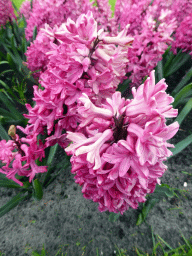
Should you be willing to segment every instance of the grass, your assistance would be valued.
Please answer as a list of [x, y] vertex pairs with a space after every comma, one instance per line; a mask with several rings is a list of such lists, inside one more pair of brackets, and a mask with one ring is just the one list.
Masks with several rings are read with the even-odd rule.
[[[152, 254], [149, 254], [144, 252], [140, 249], [139, 248], [135, 248], [135, 256], [159, 256], [157, 255], [164, 256], [192, 256], [192, 236], [189, 241], [186, 239], [182, 233], [181, 234], [182, 240], [183, 238], [184, 244], [182, 245], [178, 245], [180, 246], [175, 249], [174, 249], [165, 241], [158, 235], [154, 234], [152, 228], [152, 239], [153, 243]], [[117, 245], [115, 245], [114, 252], [114, 256], [129, 256], [126, 252], [128, 251], [120, 247], [119, 249]], [[49, 256], [49, 255], [46, 251], [43, 244], [42, 250], [39, 254], [36, 250], [32, 252], [31, 256]], [[61, 252], [61, 247], [54, 256], [67, 256], [67, 252]], [[97, 247], [96, 250], [96, 256], [100, 256], [99, 251]], [[5, 256], [5, 254], [0, 251], [0, 256]], [[102, 256], [106, 256], [108, 255], [104, 255]]]

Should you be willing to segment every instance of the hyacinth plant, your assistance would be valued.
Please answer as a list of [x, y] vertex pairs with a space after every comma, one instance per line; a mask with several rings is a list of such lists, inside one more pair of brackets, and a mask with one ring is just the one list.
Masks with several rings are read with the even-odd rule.
[[[191, 110], [192, 95], [191, 76], [191, 68], [169, 96], [165, 91], [168, 87], [164, 79], [175, 73], [183, 64], [190, 63], [190, 33], [185, 34], [185, 41], [181, 40], [183, 31], [190, 30], [191, 15], [184, 7], [191, 8], [186, 0], [179, 13], [175, 6], [175, 2], [149, 1], [117, 1], [113, 19], [107, 0], [96, 0], [96, 5], [87, 1], [33, 1], [24, 1], [15, 21], [15, 16], [6, 20], [0, 32], [3, 36], [0, 45], [2, 50], [1, 59], [1, 84], [0, 99], [4, 106], [0, 110], [1, 117], [0, 124], [0, 158], [1, 162], [0, 175], [0, 186], [18, 189], [20, 193], [0, 209], [1, 217], [21, 201], [32, 196], [39, 201], [43, 195], [42, 187], [48, 186], [58, 174], [52, 164], [59, 146], [63, 151], [65, 169], [71, 161], [71, 171], [75, 176], [75, 182], [82, 186], [83, 197], [98, 202], [100, 211], [122, 214], [131, 207], [137, 210], [139, 203], [145, 203], [137, 224], [141, 223], [146, 217], [146, 212], [163, 196], [174, 196], [174, 189], [160, 183], [160, 179], [167, 168], [163, 161], [178, 153], [192, 142], [191, 135], [174, 146], [168, 142], [177, 132], [182, 122]], [[176, 122], [166, 126], [166, 120], [177, 117]], [[184, 106], [178, 116], [175, 108]], [[24, 21], [25, 30], [20, 25], [20, 20]], [[182, 22], [179, 18], [181, 14], [186, 17]], [[14, 75], [10, 81], [9, 72]], [[182, 49], [177, 54], [177, 47]], [[33, 84], [33, 100], [31, 94]], [[128, 9], [130, 16], [126, 15]], [[110, 218], [116, 218], [114, 214]]]

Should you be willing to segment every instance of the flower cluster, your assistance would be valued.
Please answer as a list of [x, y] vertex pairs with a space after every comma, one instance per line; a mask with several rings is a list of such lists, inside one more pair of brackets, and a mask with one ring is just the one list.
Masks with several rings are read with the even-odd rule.
[[21, 12], [23, 13], [27, 20], [26, 37], [28, 40], [32, 38], [33, 32], [35, 25], [37, 28], [38, 33], [40, 29], [47, 23], [52, 29], [56, 25], [60, 26], [64, 22], [66, 22], [69, 17], [75, 21], [81, 14], [85, 14], [89, 11], [92, 11], [94, 16], [97, 20], [99, 25], [107, 29], [111, 29], [111, 25], [110, 21], [111, 13], [110, 6], [107, 0], [97, 0], [97, 6], [93, 6], [94, 2], [90, 2], [89, 0], [64, 0], [66, 1], [60, 0], [47, 0], [33, 1], [33, 8], [31, 9], [29, 5], [28, 0], [23, 4]]
[[13, 18], [15, 19], [16, 17], [14, 13], [14, 10], [12, 5], [11, 0], [0, 0], [0, 26], [3, 25], [3, 26], [5, 25], [7, 21], [12, 20]]
[[31, 0], [26, 0], [24, 1], [23, 1], [20, 7], [19, 11], [21, 16], [23, 15], [24, 16], [26, 20], [28, 20], [31, 14], [32, 8], [31, 9], [32, 5], [34, 5], [37, 0], [33, 0], [33, 2], [29, 1]]
[[132, 84], [139, 85], [144, 77], [153, 69], [154, 69], [158, 62], [162, 59], [162, 55], [173, 40], [171, 37], [172, 34], [176, 28], [176, 19], [172, 16], [172, 12], [167, 6], [162, 4], [160, 0], [156, 0], [151, 3], [151, 1], [137, 1], [117, 0], [116, 4], [115, 13], [115, 20], [119, 23], [121, 28], [125, 28], [126, 24], [130, 24], [130, 27], [128, 31], [129, 34], [134, 37], [134, 41], [131, 49], [129, 50], [128, 54], [129, 64], [128, 62], [127, 72], [130, 74], [129, 79], [132, 80]]
[[166, 141], [173, 137], [178, 130], [179, 126], [177, 122], [167, 126], [165, 118], [176, 117], [178, 111], [172, 108], [173, 98], [165, 92], [167, 86], [163, 79], [156, 84], [155, 83], [154, 71], [152, 71], [146, 81], [136, 89], [132, 89], [133, 95], [133, 99], [130, 100], [122, 98], [120, 92], [116, 92], [101, 105], [97, 105], [92, 103], [88, 96], [84, 93], [79, 99], [82, 105], [78, 109], [82, 119], [77, 132], [67, 132], [67, 138], [74, 143], [65, 149], [67, 154], [72, 155], [71, 159], [72, 171], [75, 175], [75, 181], [82, 186], [82, 190], [84, 197], [99, 203], [99, 211], [108, 211], [122, 214], [130, 207], [136, 209], [139, 202], [145, 202], [145, 196], [149, 193], [153, 192], [157, 183], [161, 183], [159, 179], [167, 168], [162, 162], [173, 153], [167, 148], [174, 146]]
[[115, 37], [111, 37], [102, 30], [97, 30], [97, 23], [93, 17], [93, 13], [89, 11], [86, 15], [82, 13], [75, 23], [72, 19], [69, 19], [59, 27], [54, 27], [53, 30], [47, 25], [44, 31], [47, 35], [50, 41], [50, 49], [46, 56], [48, 61], [47, 67], [45, 71], [41, 73], [39, 81], [43, 89], [39, 89], [34, 85], [34, 100], [36, 104], [33, 108], [29, 105], [26, 106], [29, 112], [25, 117], [29, 119], [29, 124], [31, 124], [31, 134], [38, 132], [42, 133], [46, 128], [48, 137], [46, 146], [52, 145], [57, 142], [63, 147], [66, 147], [64, 131], [74, 131], [80, 121], [77, 111], [78, 107], [78, 98], [85, 92], [94, 102], [101, 103], [106, 97], [110, 97], [115, 91], [118, 85], [124, 78], [126, 65], [128, 61], [127, 56], [128, 47], [134, 38], [126, 37], [128, 26]]
[[[4, 164], [0, 169], [0, 173], [6, 174], [6, 177], [13, 180], [21, 186], [24, 184], [16, 178], [14, 174], [18, 174], [20, 176], [24, 176], [29, 177], [29, 182], [31, 182], [37, 173], [42, 173], [47, 171], [47, 166], [38, 166], [35, 161], [37, 158], [41, 161], [44, 156], [45, 158], [43, 142], [40, 140], [37, 141], [37, 134], [34, 134], [34, 136], [27, 136], [25, 139], [24, 137], [20, 139], [18, 135], [14, 126], [10, 126], [9, 133], [12, 139], [7, 142], [4, 140], [0, 140], [0, 160]], [[23, 132], [24, 128], [18, 126]]]
[[183, 50], [183, 52], [189, 52], [191, 56], [192, 54], [192, 36], [191, 38], [192, 30], [192, 12], [191, 14], [185, 17], [178, 28], [177, 29], [175, 35], [174, 34], [175, 39], [172, 46], [172, 51], [173, 49], [174, 54], [177, 54], [177, 48], [179, 48]]
[[55, 39], [54, 35], [54, 31], [46, 24], [45, 23], [46, 34], [45, 32], [42, 28], [37, 35], [36, 39], [32, 42], [31, 43], [27, 50], [25, 54], [27, 58], [27, 60], [26, 64], [29, 69], [33, 72], [34, 72], [33, 75], [35, 78], [39, 78], [40, 74], [46, 70], [47, 68], [48, 60], [48, 56], [45, 54], [51, 50], [51, 44], [50, 46], [51, 41], [53, 43]]

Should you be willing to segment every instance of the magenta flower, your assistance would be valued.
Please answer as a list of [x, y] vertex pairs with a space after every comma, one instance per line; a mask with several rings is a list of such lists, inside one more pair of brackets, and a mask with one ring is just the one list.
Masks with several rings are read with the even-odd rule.
[[[37, 159], [42, 160], [45, 156], [44, 149], [46, 148], [40, 140], [37, 141], [37, 133], [32, 135], [34, 136], [29, 135], [20, 139], [16, 133], [12, 138], [14, 140], [10, 140], [7, 142], [4, 140], [0, 141], [0, 159], [4, 165], [0, 168], [0, 172], [6, 175], [7, 178], [11, 179], [17, 183], [21, 186], [24, 184], [18, 180], [15, 176], [16, 173], [20, 176], [24, 176], [29, 177], [29, 182], [32, 181], [36, 174], [46, 172], [48, 167], [44, 166], [38, 166], [35, 161]], [[22, 132], [27, 133], [30, 131], [29, 127], [24, 128], [17, 126]]]
[[163, 79], [155, 85], [155, 80], [154, 71], [152, 71], [149, 78], [137, 90], [133, 88], [133, 100], [127, 100], [121, 97], [120, 92], [115, 92], [111, 98], [106, 98], [100, 107], [96, 106], [85, 94], [79, 99], [83, 106], [80, 106], [78, 110], [81, 117], [82, 121], [78, 128], [78, 132], [67, 132], [67, 138], [72, 142], [65, 150], [67, 154], [71, 155], [72, 173], [75, 174], [75, 182], [82, 186], [82, 192], [85, 198], [98, 202], [100, 211], [108, 211], [122, 214], [130, 207], [136, 209], [139, 202], [145, 202], [147, 194], [153, 192], [157, 183], [160, 184], [160, 178], [167, 168], [163, 163], [172, 153], [168, 148], [174, 146], [166, 141], [172, 138], [179, 129], [179, 124], [176, 122], [167, 127], [165, 117], [175, 117], [177, 114], [177, 110], [173, 110], [171, 104], [173, 100], [165, 91], [167, 87]]
[[1, 140], [0, 143], [0, 159], [2, 162], [3, 163], [7, 165], [8, 166], [11, 162], [13, 160], [15, 153], [13, 151], [15, 147], [14, 144], [15, 143], [11, 140], [10, 139], [7, 143], [6, 140]]
[[[68, 131], [74, 132], [81, 122], [80, 113], [80, 108], [87, 108], [87, 111], [82, 110], [84, 116], [87, 115], [87, 121], [90, 123], [93, 118], [93, 109], [90, 116], [89, 104], [92, 104], [97, 118], [101, 113], [101, 105], [103, 101], [114, 93], [118, 85], [125, 77], [126, 64], [128, 63], [127, 55], [127, 51], [134, 38], [126, 36], [128, 27], [124, 28], [117, 36], [113, 37], [108, 33], [103, 31], [102, 29], [98, 31], [98, 25], [90, 10], [86, 14], [81, 14], [76, 21], [69, 19], [59, 27], [56, 26], [52, 29], [48, 24], [40, 31], [34, 43], [29, 47], [26, 55], [28, 56], [28, 66], [35, 70], [35, 65], [41, 67], [45, 62], [45, 67], [41, 69], [40, 77], [39, 81], [43, 89], [34, 86], [34, 100], [36, 104], [32, 108], [28, 103], [26, 106], [29, 113], [24, 116], [30, 120], [28, 122], [31, 126], [29, 134], [32, 135], [35, 133], [42, 134], [45, 132], [51, 137], [46, 139], [46, 146], [50, 146], [56, 143], [63, 146], [67, 145], [68, 141], [64, 133]], [[111, 108], [104, 110], [105, 114], [112, 116]], [[82, 107], [83, 98], [88, 102]]]
[[164, 53], [168, 46], [172, 44], [173, 40], [172, 35], [177, 27], [177, 22], [175, 17], [174, 12], [171, 7], [173, 3], [170, 4], [170, 1], [164, 1], [156, 0], [152, 1], [148, 0], [136, 0], [132, 1], [122, 0], [117, 0], [115, 8], [115, 16], [116, 26], [114, 27], [117, 31], [118, 26], [125, 28], [129, 23], [130, 25], [128, 31], [129, 35], [133, 36], [134, 40], [131, 48], [129, 49], [128, 54], [129, 63], [127, 65], [127, 71], [130, 75], [129, 74], [129, 78], [134, 86], [139, 86], [145, 76], [155, 68], [157, 64], [162, 58], [162, 54]]
[[13, 18], [16, 19], [16, 17], [14, 13], [14, 9], [12, 5], [11, 0], [0, 0], [0, 26], [2, 25], [4, 26], [8, 20], [9, 21], [13, 19]]

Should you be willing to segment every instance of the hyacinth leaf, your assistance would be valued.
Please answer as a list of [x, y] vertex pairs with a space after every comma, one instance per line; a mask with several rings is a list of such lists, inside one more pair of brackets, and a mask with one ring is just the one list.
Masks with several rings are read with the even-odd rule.
[[0, 177], [0, 187], [15, 188], [20, 188], [18, 189], [23, 188], [18, 184], [16, 183], [12, 180], [7, 179], [5, 180], [3, 179], [2, 181]]
[[175, 194], [173, 190], [175, 189], [170, 188], [167, 184], [163, 184], [161, 185], [156, 185], [156, 188], [154, 192], [149, 196], [147, 201], [145, 202], [141, 212], [138, 217], [136, 225], [140, 225], [145, 220], [148, 215], [148, 214], [150, 211], [154, 206], [157, 203], [163, 198], [172, 198]]
[[170, 198], [174, 196], [174, 194], [173, 189], [163, 184], [161, 185], [156, 185], [156, 188], [154, 192], [151, 196], [152, 198], [156, 198], [161, 199], [163, 197], [170, 197]]
[[110, 222], [116, 222], [116, 220], [118, 220], [120, 216], [120, 213], [115, 213], [111, 212], [108, 219], [109, 219]]
[[175, 56], [173, 53], [174, 52], [168, 52], [168, 56], [166, 57], [167, 61], [166, 62], [163, 66], [163, 73], [167, 72], [168, 69], [171, 63]]
[[58, 148], [58, 143], [56, 144], [50, 148], [49, 155], [47, 161], [47, 165], [49, 166], [52, 162], [54, 158]]
[[175, 96], [181, 89], [185, 84], [186, 86], [187, 81], [188, 83], [191, 78], [192, 80], [192, 68], [190, 68], [183, 78], [181, 80], [177, 86], [176, 87], [171, 94], [174, 98]]
[[22, 197], [23, 193], [19, 192], [21, 193], [19, 193], [10, 200], [10, 201], [0, 208], [0, 217], [4, 216], [5, 214], [18, 205], [21, 201], [25, 200], [28, 196], [27, 194], [23, 196]]
[[41, 200], [43, 196], [43, 193], [42, 186], [39, 180], [37, 179], [36, 178], [33, 182], [33, 186], [34, 190], [33, 191], [33, 195], [34, 199], [39, 200]]
[[172, 151], [173, 155], [172, 155], [167, 159], [169, 159], [179, 153], [183, 150], [189, 145], [192, 143], [192, 134], [190, 135], [183, 140], [176, 144], [175, 147], [176, 148], [171, 148], [170, 150]]
[[47, 159], [47, 166], [49, 167], [44, 179], [43, 186], [44, 187], [49, 182], [51, 178], [52, 168], [50, 168], [50, 166], [54, 158], [58, 148], [58, 144], [56, 144], [50, 148], [49, 155]]
[[171, 55], [169, 54], [173, 52], [170, 52], [172, 46], [170, 45], [166, 50], [163, 55], [163, 59], [164, 59], [168, 56], [166, 55]]
[[33, 32], [33, 42], [36, 38], [37, 34], [37, 26], [35, 26]]
[[148, 215], [148, 214], [150, 211], [155, 205], [157, 203], [161, 200], [160, 199], [154, 198], [149, 198], [144, 204], [141, 212], [138, 217], [136, 225], [139, 225], [143, 223]]
[[183, 56], [175, 62], [174, 60], [174, 64], [170, 67], [172, 68], [163, 76], [167, 77], [171, 75], [176, 72], [176, 71], [180, 69], [180, 67], [184, 65], [191, 57], [190, 55], [187, 55]]
[[0, 114], [5, 122], [7, 122], [12, 123], [12, 124], [16, 122], [17, 123], [18, 123], [18, 119], [16, 118], [15, 118], [14, 114], [13, 114], [10, 112], [4, 109], [0, 108]]
[[19, 110], [18, 112], [16, 108], [11, 102], [8, 98], [6, 94], [6, 97], [5, 94], [4, 90], [3, 93], [1, 90], [0, 95], [0, 102], [1, 100], [8, 109], [9, 109], [10, 113], [12, 113], [14, 115], [15, 119], [19, 121], [23, 121], [25, 119], [22, 114], [20, 114]]
[[192, 83], [191, 83], [187, 85], [177, 93], [174, 97], [173, 108], [176, 108], [178, 104], [182, 103], [182, 101], [185, 97], [189, 96], [188, 97], [192, 95]]
[[1, 124], [0, 122], [0, 135], [1, 139], [5, 139], [7, 141], [10, 139], [7, 133]]
[[156, 82], [158, 82], [164, 77], [163, 72], [163, 66], [162, 61], [163, 60], [159, 61], [157, 65], [155, 74], [156, 78]]
[[185, 64], [185, 62], [187, 62], [191, 57], [190, 55], [182, 52], [182, 51], [181, 49], [177, 55], [175, 55], [171, 56], [169, 60], [165, 63], [163, 70], [164, 76], [165, 78], [171, 75], [177, 71], [181, 66]]
[[177, 117], [175, 121], [178, 121], [179, 124], [181, 125], [181, 124], [185, 118], [189, 113], [192, 109], [192, 98], [190, 98], [180, 113]]
[[132, 81], [128, 79], [126, 80], [125, 80], [120, 84], [118, 85], [118, 89], [117, 90], [121, 92], [123, 96], [124, 92], [125, 93], [129, 86], [129, 83]]
[[14, 61], [13, 59], [14, 59], [13, 55], [12, 57], [11, 54], [7, 52], [7, 59], [11, 68], [16, 72], [18, 72], [18, 70], [17, 66]]

